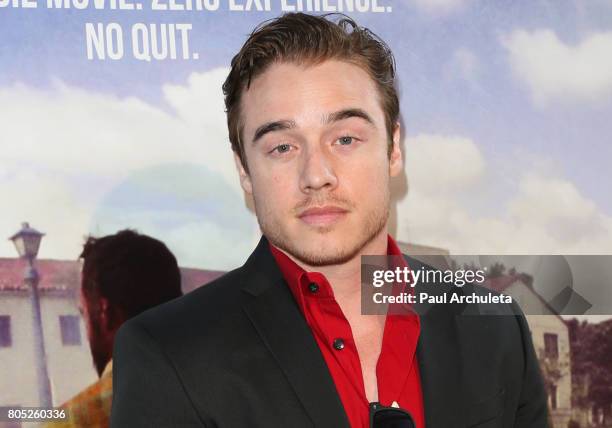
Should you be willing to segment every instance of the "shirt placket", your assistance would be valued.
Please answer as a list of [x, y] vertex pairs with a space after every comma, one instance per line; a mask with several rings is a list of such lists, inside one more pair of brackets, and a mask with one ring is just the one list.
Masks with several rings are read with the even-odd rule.
[[[315, 333], [320, 337], [330, 353], [341, 368], [346, 378], [357, 396], [361, 399], [367, 408], [367, 402], [360, 361], [350, 325], [334, 297], [332, 288], [322, 274], [307, 273], [308, 288], [313, 283], [317, 284], [319, 288], [317, 292], [308, 294], [305, 300], [311, 320], [307, 321]], [[326, 320], [325, 325], [321, 325], [313, 320]]]

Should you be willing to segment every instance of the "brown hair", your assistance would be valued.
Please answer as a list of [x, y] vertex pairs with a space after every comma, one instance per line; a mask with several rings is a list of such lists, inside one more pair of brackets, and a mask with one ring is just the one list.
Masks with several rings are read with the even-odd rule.
[[81, 285], [84, 295], [91, 301], [95, 301], [100, 297], [104, 297], [128, 319], [148, 309], [182, 295], [181, 286], [181, 274], [175, 257], [162, 241], [127, 229], [99, 238], [89, 237], [85, 242], [80, 258], [84, 260]]
[[[351, 18], [340, 14], [332, 14], [321, 16], [315, 16], [302, 13], [289, 13], [277, 18], [260, 24], [251, 34], [239, 52], [232, 59], [230, 72], [223, 85], [229, 135], [232, 148], [239, 156], [244, 168], [248, 173], [248, 168], [241, 136], [243, 125], [241, 118], [240, 105], [243, 91], [248, 89], [252, 80], [263, 73], [271, 64], [279, 62], [291, 62], [299, 64], [317, 64], [326, 60], [335, 59], [352, 63], [364, 69], [375, 82], [380, 93], [389, 141], [389, 154], [391, 153], [393, 131], [399, 116], [399, 102], [394, 84], [395, 72], [395, 62], [391, 51], [384, 41], [367, 29], [359, 27]], [[337, 22], [330, 21], [327, 17], [339, 17]]]

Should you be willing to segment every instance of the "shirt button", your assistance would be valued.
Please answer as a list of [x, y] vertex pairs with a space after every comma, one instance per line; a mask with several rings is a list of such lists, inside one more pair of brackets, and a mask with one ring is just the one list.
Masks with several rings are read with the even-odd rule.
[[308, 288], [311, 293], [317, 293], [319, 291], [319, 287], [318, 284], [314, 283], [310, 283], [308, 287]]
[[333, 345], [334, 349], [339, 350], [340, 350], [344, 349], [345, 345], [344, 340], [340, 338], [336, 338], [335, 340], [334, 338]]

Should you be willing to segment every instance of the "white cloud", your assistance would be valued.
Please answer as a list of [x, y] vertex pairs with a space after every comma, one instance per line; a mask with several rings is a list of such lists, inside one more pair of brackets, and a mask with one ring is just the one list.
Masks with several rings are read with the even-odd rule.
[[457, 190], [462, 190], [471, 185], [483, 175], [485, 167], [485, 162], [477, 146], [469, 139], [461, 137], [422, 134], [407, 140], [406, 145], [406, 170], [410, 181], [409, 186], [420, 191], [442, 193], [446, 195], [451, 194]]
[[590, 252], [600, 248], [605, 252], [612, 252], [612, 218], [600, 211], [594, 202], [581, 195], [579, 191], [574, 184], [565, 179], [557, 177], [543, 177], [532, 174], [526, 174], [520, 180], [518, 194], [509, 202], [509, 210], [510, 218], [517, 224], [527, 224], [531, 227], [536, 228], [555, 238], [557, 244], [561, 247], [570, 246], [573, 251], [581, 252]]
[[0, 201], [2, 201], [2, 213], [0, 217], [0, 256], [11, 257], [16, 256], [16, 251], [11, 242], [6, 239], [18, 230], [22, 222], [29, 221], [32, 226], [47, 234], [50, 238], [43, 239], [40, 251], [41, 257], [47, 257], [75, 259], [79, 252], [79, 248], [82, 243], [82, 237], [86, 234], [90, 211], [92, 207], [78, 198], [64, 182], [52, 174], [41, 171], [28, 170], [0, 175]]
[[[539, 253], [564, 254], [612, 254], [612, 217], [601, 211], [594, 202], [585, 197], [573, 183], [561, 176], [537, 174], [518, 171], [515, 180], [518, 185], [514, 193], [508, 195], [501, 205], [482, 189], [500, 186], [494, 182], [501, 179], [494, 166], [484, 159], [474, 142], [466, 138], [420, 135], [406, 140], [406, 150], [409, 193], [398, 205], [398, 236], [401, 240], [450, 249], [454, 254], [535, 254]], [[473, 207], [476, 199], [481, 207], [485, 196], [484, 205], [500, 207], [481, 214]]]
[[[580, 221], [586, 223], [596, 215], [597, 211], [596, 205], [591, 201], [583, 197], [573, 183], [559, 178], [544, 178], [534, 174], [525, 174], [519, 184], [519, 196], [513, 200], [510, 206], [510, 211], [517, 219], [524, 221], [528, 219], [537, 226], [544, 226], [550, 218], [566, 219], [568, 221]], [[534, 205], [534, 202], [543, 198], [544, 195], [547, 203]]]
[[222, 174], [230, 181], [236, 183], [232, 158], [226, 130], [221, 85], [227, 69], [218, 69], [205, 73], [191, 75], [186, 86], [167, 86], [163, 87], [165, 98], [177, 114], [171, 114], [135, 98], [121, 98], [83, 90], [58, 83], [51, 90], [43, 91], [22, 85], [0, 88], [0, 109], [3, 119], [3, 141], [0, 162], [8, 165], [25, 161], [30, 165], [46, 169], [55, 168], [65, 173], [77, 174], [83, 172], [115, 177], [133, 169], [168, 162], [187, 162], [206, 163], [214, 170]]
[[21, 85], [0, 89], [0, 108], [3, 118], [3, 148], [0, 159], [4, 163], [26, 162], [32, 166], [56, 169], [75, 174], [83, 171], [105, 174], [121, 173], [126, 167], [162, 161], [164, 153], [160, 150], [164, 144], [176, 138], [176, 119], [134, 98], [120, 99], [111, 96], [89, 92], [58, 83], [52, 90], [43, 91]]
[[502, 43], [509, 53], [509, 61], [515, 75], [529, 87], [536, 103], [542, 106], [552, 100], [597, 100], [608, 98], [612, 92], [612, 32], [593, 33], [575, 45], [567, 44], [560, 40], [553, 31], [546, 29], [531, 31], [517, 30], [502, 38]]
[[[109, 233], [110, 221], [113, 227], [147, 227], [147, 231], [163, 239], [190, 235], [183, 232], [187, 221], [192, 225], [199, 222], [191, 217], [183, 221], [181, 215], [187, 217], [195, 210], [203, 216], [199, 225], [192, 228], [192, 241], [208, 247], [210, 255], [222, 249], [231, 227], [223, 222], [223, 216], [213, 210], [212, 214], [193, 204], [194, 196], [203, 196], [194, 190], [198, 186], [206, 188], [206, 197], [219, 200], [233, 198], [241, 203], [242, 194], [234, 167], [226, 129], [221, 85], [228, 70], [219, 69], [204, 73], [193, 73], [184, 86], [163, 86], [163, 93], [171, 112], [135, 98], [122, 98], [80, 89], [57, 82], [52, 88], [43, 90], [20, 84], [0, 88], [0, 116], [3, 124], [0, 142], [0, 200], [5, 202], [0, 220], [0, 235], [8, 236], [17, 230], [22, 221], [29, 221], [33, 226], [47, 233], [41, 249], [41, 257], [74, 259], [78, 254], [83, 237], [89, 232]], [[180, 165], [195, 166], [219, 182], [225, 182], [222, 190], [183, 180], [173, 181], [171, 176], [163, 183], [151, 176], [145, 176], [153, 190], [144, 200], [127, 185], [145, 171], [153, 171], [166, 165], [174, 166], [177, 176], [181, 175]], [[189, 201], [167, 226], [164, 216], [135, 218], [129, 215], [152, 209], [165, 200]], [[239, 230], [253, 236], [258, 231], [253, 216], [245, 208]], [[239, 248], [220, 262], [226, 268], [228, 257], [241, 261], [246, 255], [243, 248]], [[14, 256], [15, 252], [8, 241], [0, 244], [0, 256]], [[117, 209], [124, 214], [111, 219], [98, 218], [97, 213]], [[188, 250], [180, 250], [186, 264], [209, 259], [201, 255], [187, 258]], [[218, 233], [199, 236], [200, 232], [215, 227]], [[188, 248], [196, 245], [187, 240], [181, 243]], [[109, 202], [109, 195], [115, 198]]]

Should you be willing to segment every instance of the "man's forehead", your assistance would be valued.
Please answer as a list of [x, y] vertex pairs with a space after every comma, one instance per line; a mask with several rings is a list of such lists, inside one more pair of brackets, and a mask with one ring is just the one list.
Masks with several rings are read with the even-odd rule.
[[330, 117], [346, 110], [357, 110], [364, 111], [375, 120], [382, 118], [383, 114], [375, 82], [361, 67], [345, 61], [328, 60], [318, 64], [277, 63], [272, 65], [263, 73], [252, 81], [251, 86], [243, 92], [241, 107], [243, 123], [252, 132], [264, 122], [281, 120], [298, 122], [302, 119], [324, 123], [329, 122]]

